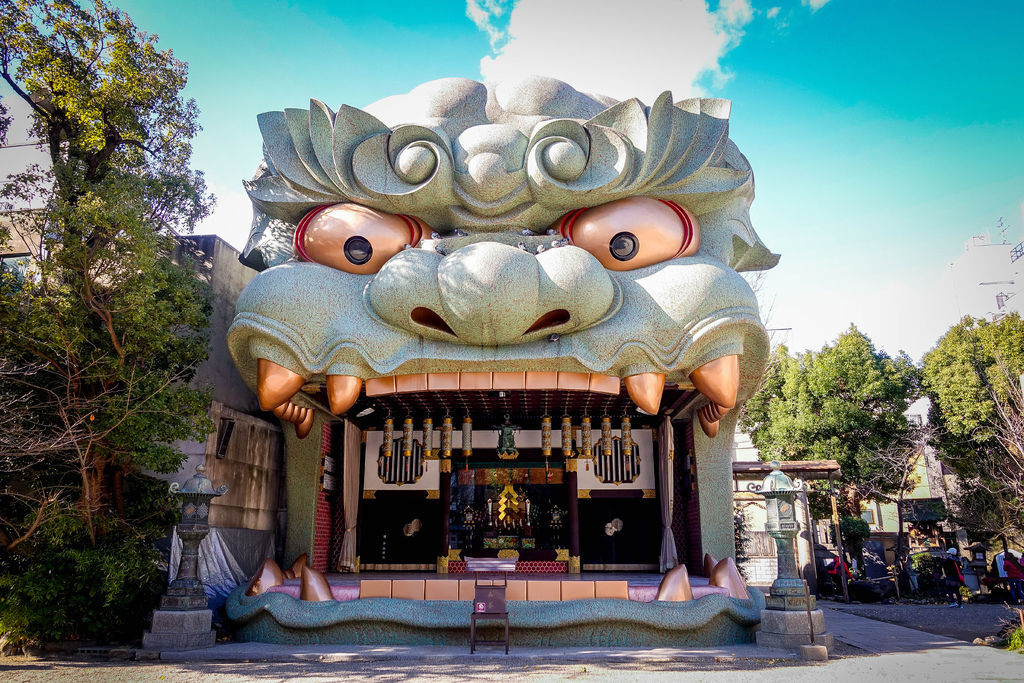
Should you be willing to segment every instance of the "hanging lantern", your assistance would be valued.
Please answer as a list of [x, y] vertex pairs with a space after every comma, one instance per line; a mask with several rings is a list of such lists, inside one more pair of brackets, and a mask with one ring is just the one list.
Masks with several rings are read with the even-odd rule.
[[472, 453], [472, 421], [470, 417], [466, 416], [463, 421], [462, 428], [462, 455], [468, 459]]
[[383, 434], [382, 453], [382, 457], [389, 458], [392, 456], [393, 442], [393, 419], [389, 417], [385, 419]]
[[588, 459], [592, 457], [592, 449], [591, 418], [587, 416], [582, 418], [581, 435], [578, 444], [579, 456]]
[[604, 416], [601, 421], [601, 450], [603, 456], [610, 457], [612, 453], [612, 442], [610, 417]]
[[631, 439], [631, 426], [630, 417], [624, 416], [621, 423], [621, 447], [622, 453], [625, 458], [629, 458], [632, 454], [633, 443]]
[[423, 455], [425, 459], [430, 459], [433, 454], [433, 449], [432, 445], [433, 441], [433, 424], [431, 418], [424, 418], [422, 429], [423, 451]]
[[549, 458], [551, 454], [551, 418], [547, 416], [542, 418], [541, 431], [541, 453], [545, 458]]
[[406, 417], [403, 422], [402, 451], [403, 457], [411, 457], [413, 444], [413, 422], [412, 418]]
[[572, 458], [572, 429], [571, 418], [568, 416], [563, 416], [561, 422], [561, 444], [563, 457], [567, 459]]
[[445, 417], [442, 422], [441, 431], [441, 437], [440, 454], [442, 458], [450, 458], [452, 454], [452, 419], [449, 417]]

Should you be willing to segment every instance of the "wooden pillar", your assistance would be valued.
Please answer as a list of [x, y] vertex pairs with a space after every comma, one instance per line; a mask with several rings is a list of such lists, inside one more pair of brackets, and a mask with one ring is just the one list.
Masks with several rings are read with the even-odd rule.
[[572, 458], [565, 460], [565, 479], [568, 496], [568, 552], [569, 556], [568, 565], [569, 573], [580, 574], [581, 568], [579, 533], [578, 486], [577, 459]]
[[451, 458], [442, 458], [438, 460], [440, 468], [439, 483], [439, 497], [442, 508], [441, 513], [441, 534], [437, 564], [437, 574], [447, 574], [450, 548], [449, 543], [451, 496]]

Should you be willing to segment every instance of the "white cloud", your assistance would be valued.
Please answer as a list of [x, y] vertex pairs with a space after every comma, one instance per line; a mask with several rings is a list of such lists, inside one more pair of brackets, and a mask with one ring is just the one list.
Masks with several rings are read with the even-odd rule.
[[467, 0], [467, 15], [491, 38], [492, 54], [481, 59], [480, 71], [486, 80], [499, 81], [537, 73], [565, 80], [580, 90], [619, 98], [638, 97], [649, 103], [663, 90], [671, 89], [677, 98], [701, 94], [700, 81], [709, 77], [717, 85], [729, 79], [729, 73], [719, 64], [722, 57], [739, 42], [754, 13], [749, 0], [723, 0], [716, 12], [709, 11], [703, 0], [631, 0], [627, 5], [609, 2], [602, 7], [592, 0], [520, 0], [509, 12], [507, 2], [496, 0]]
[[770, 19], [777, 17], [781, 9], [779, 6], [775, 6], [768, 9], [766, 13], [766, 17]]
[[196, 234], [216, 234], [240, 251], [243, 248], [248, 238], [252, 220], [252, 205], [247, 195], [239, 190], [231, 190], [215, 186], [210, 186], [217, 199], [214, 212], [200, 223], [195, 230]]
[[505, 28], [507, 14], [513, 4], [512, 0], [466, 0], [466, 14], [479, 29], [486, 32], [490, 40], [492, 50], [497, 49], [507, 34]]
[[825, 6], [831, 0], [801, 0], [802, 5], [810, 8], [813, 13]]

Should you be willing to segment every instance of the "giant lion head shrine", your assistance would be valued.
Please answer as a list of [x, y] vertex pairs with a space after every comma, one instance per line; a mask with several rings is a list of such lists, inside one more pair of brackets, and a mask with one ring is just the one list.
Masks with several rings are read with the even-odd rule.
[[416, 643], [466, 642], [476, 565], [505, 570], [513, 644], [714, 644], [751, 641], [766, 599], [745, 585], [734, 565], [731, 441], [739, 407], [756, 390], [770, 347], [754, 294], [741, 273], [772, 268], [780, 259], [761, 242], [748, 217], [755, 184], [750, 164], [729, 135], [730, 102], [706, 98], [615, 101], [545, 77], [494, 84], [454, 78], [434, 81], [361, 109], [311, 100], [308, 108], [268, 112], [257, 117], [264, 147], [256, 175], [245, 185], [255, 214], [243, 261], [260, 272], [241, 294], [227, 343], [239, 372], [284, 427], [287, 509], [286, 570], [271, 561], [228, 598], [228, 615], [241, 625], [239, 639], [277, 642]]

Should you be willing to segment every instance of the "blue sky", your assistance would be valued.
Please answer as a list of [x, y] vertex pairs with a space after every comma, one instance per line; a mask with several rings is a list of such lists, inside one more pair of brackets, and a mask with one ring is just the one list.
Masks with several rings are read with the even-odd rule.
[[118, 4], [190, 65], [189, 95], [198, 100], [204, 130], [195, 143], [195, 160], [220, 198], [220, 208], [204, 227], [240, 246], [248, 227], [248, 207], [239, 182], [251, 175], [261, 155], [256, 115], [265, 110], [307, 106], [310, 97], [359, 107], [439, 77], [497, 78], [516, 73], [544, 73], [614, 97], [638, 96], [648, 102], [661, 90], [671, 89], [677, 98], [699, 94], [733, 99], [731, 135], [753, 164], [758, 190], [751, 217], [762, 239], [783, 259], [765, 278], [762, 293], [771, 327], [793, 328], [777, 337], [795, 349], [818, 348], [854, 322], [891, 354], [903, 348], [918, 360], [959, 315], [939, 285], [945, 266], [960, 253], [964, 240], [1004, 219], [1007, 241], [1020, 241], [1024, 195], [1024, 80], [1018, 42], [1024, 33], [1024, 2], [801, 0], [694, 2], [686, 0], [471, 0], [467, 2], [277, 2], [121, 0]]

